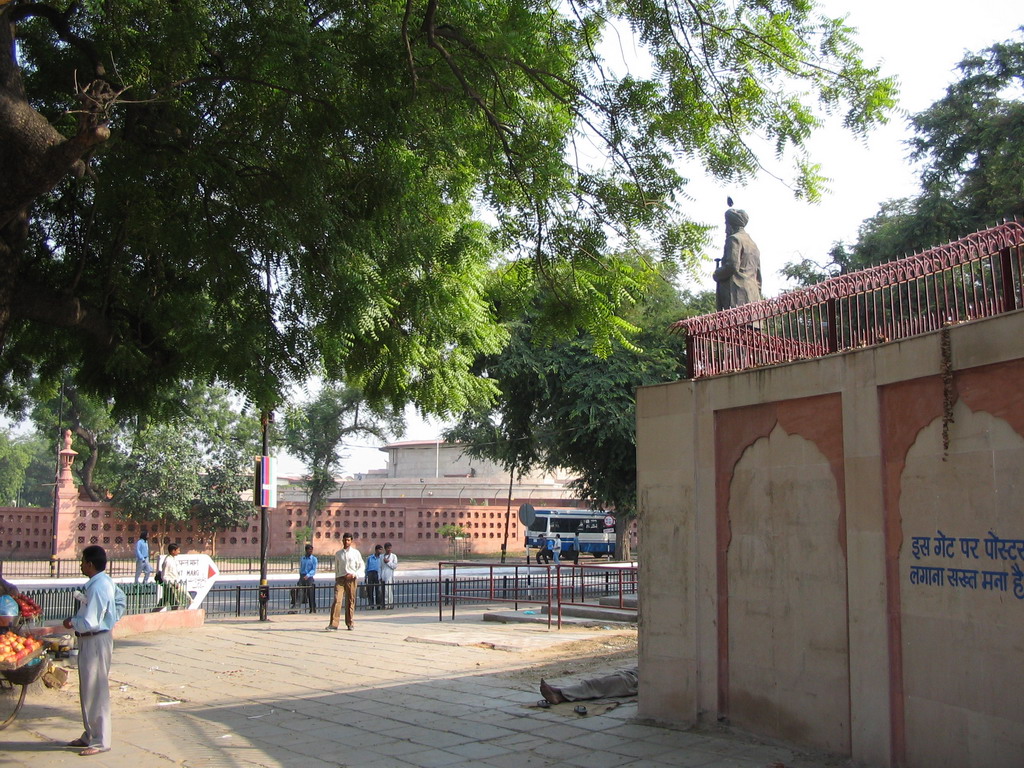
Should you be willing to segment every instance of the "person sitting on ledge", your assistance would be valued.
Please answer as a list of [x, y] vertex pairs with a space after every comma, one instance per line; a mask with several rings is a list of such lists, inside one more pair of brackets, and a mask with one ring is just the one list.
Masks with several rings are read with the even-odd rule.
[[573, 685], [558, 687], [552, 686], [542, 679], [540, 683], [540, 692], [545, 701], [553, 705], [569, 701], [635, 696], [638, 692], [638, 667], [619, 670], [607, 676], [588, 679]]

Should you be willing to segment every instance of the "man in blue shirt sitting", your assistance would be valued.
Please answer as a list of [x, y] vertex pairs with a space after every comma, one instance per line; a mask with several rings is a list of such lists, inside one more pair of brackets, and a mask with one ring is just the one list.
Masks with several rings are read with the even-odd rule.
[[300, 560], [298, 587], [291, 590], [291, 609], [295, 611], [300, 603], [307, 603], [310, 613], [316, 613], [315, 577], [319, 559], [313, 554], [313, 545], [308, 543], [305, 546], [305, 554]]

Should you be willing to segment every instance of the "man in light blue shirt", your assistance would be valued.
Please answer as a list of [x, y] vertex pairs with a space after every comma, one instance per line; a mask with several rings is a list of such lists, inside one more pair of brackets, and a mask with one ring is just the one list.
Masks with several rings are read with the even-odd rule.
[[297, 587], [291, 590], [291, 611], [295, 611], [300, 603], [308, 603], [309, 613], [316, 613], [315, 577], [319, 559], [313, 554], [313, 545], [308, 543], [305, 546], [305, 555], [300, 559], [299, 578]]
[[81, 737], [69, 743], [69, 746], [82, 747], [81, 756], [95, 755], [109, 750], [111, 746], [111, 715], [109, 689], [109, 674], [113, 645], [111, 630], [127, 609], [125, 596], [106, 572], [107, 560], [106, 552], [102, 547], [94, 545], [84, 548], [80, 566], [83, 574], [88, 577], [83, 593], [75, 594], [81, 605], [74, 616], [64, 620], [63, 625], [66, 629], [73, 629], [78, 640], [79, 662], [79, 689], [84, 730]]
[[142, 530], [135, 546], [136, 567], [135, 576], [135, 583], [139, 583], [141, 574], [143, 583], [147, 583], [153, 571], [153, 568], [149, 561], [148, 531]]
[[374, 553], [367, 558], [365, 566], [365, 573], [367, 594], [371, 609], [384, 609], [384, 601], [383, 586], [381, 576], [383, 548], [380, 544], [374, 547]]

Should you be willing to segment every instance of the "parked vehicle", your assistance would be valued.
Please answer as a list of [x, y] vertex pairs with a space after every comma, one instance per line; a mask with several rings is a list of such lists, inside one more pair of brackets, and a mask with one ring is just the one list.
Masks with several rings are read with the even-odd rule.
[[573, 560], [573, 554], [588, 553], [596, 557], [613, 557], [615, 553], [616, 519], [610, 513], [598, 510], [574, 509], [535, 509], [527, 504], [520, 508], [520, 520], [526, 527], [525, 546], [528, 550], [538, 548], [541, 533], [551, 540], [558, 535], [561, 541], [561, 558]]

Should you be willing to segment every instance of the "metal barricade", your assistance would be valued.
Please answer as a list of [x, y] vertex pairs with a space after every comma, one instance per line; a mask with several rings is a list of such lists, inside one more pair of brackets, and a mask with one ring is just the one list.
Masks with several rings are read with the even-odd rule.
[[629, 594], [636, 594], [638, 587], [638, 568], [636, 562], [630, 563], [581, 564], [576, 563], [563, 565], [557, 569], [556, 603], [557, 625], [561, 629], [562, 611], [563, 606], [585, 605], [587, 598], [618, 596], [618, 608], [627, 608], [623, 598]]
[[[520, 603], [532, 603], [547, 606], [548, 626], [551, 626], [553, 605], [552, 594], [554, 588], [553, 572], [558, 566], [492, 563], [468, 561], [438, 562], [437, 600], [439, 621], [444, 621], [444, 606], [451, 605], [451, 618], [455, 620], [457, 604], [462, 603], [500, 602], [511, 603], [517, 611]], [[487, 568], [487, 578], [459, 578], [459, 567], [476, 569]], [[450, 569], [450, 576], [445, 574], [446, 569]], [[496, 582], [495, 575], [502, 577]]]

